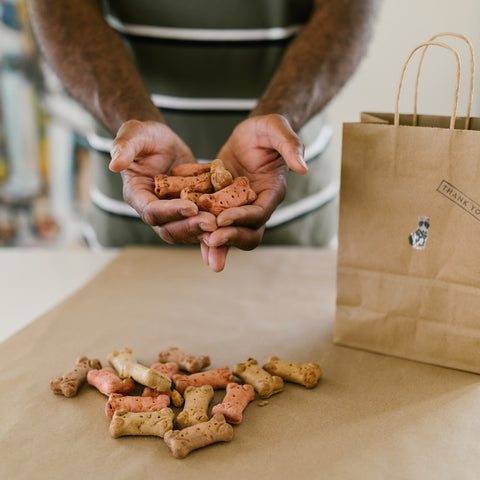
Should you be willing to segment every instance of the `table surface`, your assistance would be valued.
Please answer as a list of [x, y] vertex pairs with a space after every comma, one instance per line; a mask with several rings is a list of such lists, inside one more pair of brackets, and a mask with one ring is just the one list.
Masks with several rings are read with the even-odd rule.
[[0, 248], [0, 303], [2, 311], [0, 323], [0, 342], [17, 332], [83, 286], [111, 261], [119, 252], [115, 249], [107, 249], [96, 252], [81, 249], [65, 250], [6, 248]]
[[[333, 345], [336, 252], [311, 249], [257, 249], [252, 252], [232, 251], [225, 271], [217, 275], [203, 265], [197, 251], [173, 249], [130, 249], [119, 253], [2, 251], [0, 255], [2, 274], [2, 312], [27, 326], [0, 343], [0, 451], [5, 452], [0, 463], [0, 478], [109, 478], [124, 479], [141, 478], [252, 479], [265, 478], [354, 479], [477, 479], [480, 466], [477, 441], [480, 436], [480, 383], [477, 375]], [[141, 364], [154, 363], [158, 350], [174, 345], [196, 354], [210, 354], [213, 368], [245, 361], [250, 355], [262, 363], [272, 354], [290, 360], [318, 362], [325, 374], [317, 387], [310, 390], [289, 383], [260, 409], [258, 399], [247, 407], [242, 424], [234, 426], [234, 441], [202, 449], [181, 460], [174, 459], [161, 439], [153, 437], [110, 438], [105, 410], [105, 397], [86, 384], [73, 399], [51, 394], [48, 381], [70, 369], [78, 354], [100, 358], [103, 364], [109, 350], [131, 346]], [[8, 335], [18, 328], [18, 324], [5, 329]], [[215, 402], [222, 401], [218, 391]]]

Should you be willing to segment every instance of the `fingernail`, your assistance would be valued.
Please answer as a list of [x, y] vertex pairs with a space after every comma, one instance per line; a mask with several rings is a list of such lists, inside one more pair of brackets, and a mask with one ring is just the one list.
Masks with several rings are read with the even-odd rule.
[[216, 230], [216, 227], [206, 223], [201, 223], [200, 222], [199, 227], [202, 231], [208, 232], [212, 232]]
[[228, 240], [224, 240], [219, 242], [220, 241], [215, 242], [211, 242], [210, 239], [207, 239], [203, 242], [207, 244], [207, 246], [214, 248], [219, 247], [226, 244]]
[[299, 163], [307, 170], [308, 170], [308, 166], [304, 159], [303, 155], [299, 155], [298, 158]]
[[233, 221], [234, 220], [230, 219], [226, 218], [228, 219], [224, 219], [218, 220], [217, 218], [217, 222], [218, 226], [223, 227], [224, 227], [232, 225]]
[[197, 214], [197, 212], [194, 208], [190, 207], [185, 207], [187, 208], [181, 208], [179, 211], [179, 212], [182, 216], [189, 217], [193, 216]]
[[112, 160], [113, 160], [120, 154], [122, 149], [120, 145], [114, 145], [111, 150], [110, 153]]

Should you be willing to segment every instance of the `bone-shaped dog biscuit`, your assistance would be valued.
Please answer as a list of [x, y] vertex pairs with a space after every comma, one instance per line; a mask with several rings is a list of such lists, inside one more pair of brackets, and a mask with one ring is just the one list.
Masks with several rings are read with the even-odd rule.
[[124, 409], [131, 412], [149, 412], [158, 411], [170, 405], [170, 400], [169, 396], [165, 394], [161, 394], [155, 397], [149, 396], [124, 396], [116, 393], [110, 395], [105, 408], [105, 413], [108, 418], [112, 418], [115, 411]]
[[234, 381], [234, 378], [227, 365], [219, 368], [196, 373], [189, 375], [185, 375], [179, 374], [173, 375], [172, 379], [177, 390], [182, 394], [188, 386], [194, 386], [211, 385], [215, 389], [219, 389], [226, 388], [227, 384]]
[[176, 347], [171, 347], [166, 350], [160, 351], [158, 355], [158, 361], [162, 363], [171, 362], [177, 363], [181, 369], [191, 373], [196, 373], [210, 365], [210, 356], [202, 355], [197, 356], [183, 351]]
[[255, 392], [253, 386], [248, 384], [240, 385], [236, 383], [229, 383], [226, 388], [226, 394], [222, 402], [222, 403], [216, 405], [211, 409], [212, 414], [219, 413], [223, 413], [228, 423], [237, 424], [241, 423], [243, 415], [242, 414], [248, 403], [255, 399]]
[[141, 396], [146, 397], [156, 397], [160, 395], [166, 395], [170, 397], [171, 397], [171, 392], [159, 392], [158, 390], [150, 388], [151, 387], [144, 387], [143, 391]]
[[172, 404], [176, 407], [182, 407], [184, 403], [184, 397], [175, 389], [173, 389], [171, 393], [171, 400]]
[[173, 429], [174, 412], [169, 408], [165, 408], [154, 412], [130, 412], [126, 409], [116, 410], [110, 424], [109, 430], [112, 437], [117, 438], [121, 436], [134, 435], [140, 435], [157, 436], [163, 438], [166, 432]]
[[262, 367], [272, 375], [277, 375], [287, 381], [299, 384], [304, 386], [307, 388], [312, 388], [316, 386], [322, 375], [321, 367], [315, 363], [303, 363], [299, 362], [283, 361], [276, 357], [270, 357], [267, 363]]
[[192, 187], [187, 187], [183, 189], [182, 189], [180, 193], [180, 199], [190, 201], [196, 204], [201, 196], [203, 195], [203, 193], [195, 191]]
[[171, 169], [170, 174], [172, 176], [193, 176], [201, 174], [210, 172], [210, 163], [186, 163], [175, 166]]
[[261, 398], [267, 398], [276, 393], [280, 392], [283, 388], [283, 381], [281, 377], [277, 376], [273, 376], [265, 370], [260, 367], [255, 359], [251, 358], [245, 362], [236, 364], [232, 370], [234, 374], [240, 378], [246, 383], [252, 385]]
[[156, 362], [158, 363], [154, 363], [149, 367], [161, 373], [171, 379], [173, 375], [178, 373], [179, 369], [179, 365], [177, 363], [173, 362], [160, 363]]
[[87, 382], [98, 389], [102, 393], [108, 396], [113, 393], [118, 393], [127, 394], [132, 392], [135, 388], [135, 383], [131, 378], [121, 379], [116, 375], [113, 369], [109, 367], [106, 367], [101, 369], [93, 369], [88, 372], [87, 377]]
[[210, 193], [213, 189], [210, 179], [210, 172], [206, 173], [202, 173], [194, 176], [168, 176], [163, 174], [159, 174], [154, 177], [155, 187], [155, 193], [160, 199], [179, 198], [182, 189], [189, 187], [196, 191], [204, 193]]
[[200, 209], [207, 211], [217, 216], [224, 210], [228, 208], [237, 207], [249, 204], [255, 201], [257, 196], [253, 189], [250, 186], [248, 178], [243, 176], [234, 179], [233, 183], [222, 189], [214, 193], [210, 194], [206, 193], [199, 197], [197, 204]]
[[171, 381], [168, 377], [157, 371], [140, 364], [136, 360], [131, 349], [125, 347], [123, 350], [119, 351], [114, 350], [109, 353], [107, 357], [108, 360], [117, 371], [120, 378], [126, 378], [130, 377], [140, 384], [156, 389], [161, 392], [166, 392], [170, 390], [171, 385]]
[[221, 159], [216, 159], [211, 162], [210, 166], [211, 182], [215, 192], [216, 192], [224, 188], [233, 183], [233, 178], [231, 173], [226, 169], [224, 164]]
[[178, 415], [176, 420], [177, 428], [182, 429], [194, 425], [208, 421], [208, 407], [214, 396], [214, 391], [211, 385], [204, 385], [200, 387], [195, 387], [191, 386], [187, 387], [184, 393], [184, 409]]
[[225, 421], [225, 417], [221, 414], [217, 412], [209, 421], [180, 430], [171, 430], [165, 433], [164, 440], [175, 458], [184, 458], [191, 452], [196, 449], [201, 448], [214, 443], [223, 441], [225, 442], [233, 440], [233, 427]]
[[85, 356], [78, 358], [75, 366], [73, 369], [62, 376], [55, 379], [50, 382], [50, 388], [55, 393], [62, 394], [66, 397], [71, 397], [76, 395], [80, 387], [86, 380], [88, 372], [93, 369], [101, 369], [102, 365], [98, 359], [89, 359]]

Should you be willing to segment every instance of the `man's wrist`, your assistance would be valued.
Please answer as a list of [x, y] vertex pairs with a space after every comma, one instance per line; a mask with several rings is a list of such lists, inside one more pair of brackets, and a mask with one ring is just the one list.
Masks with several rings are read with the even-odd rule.
[[112, 132], [116, 134], [122, 125], [131, 120], [134, 120], [140, 122], [154, 122], [166, 124], [165, 119], [160, 111], [154, 105], [153, 108], [148, 109], [137, 110], [139, 109], [129, 110], [126, 112], [121, 114], [119, 113], [110, 125], [108, 125]]
[[262, 103], [256, 106], [249, 114], [249, 118], [258, 116], [269, 115], [278, 115], [282, 117], [286, 120], [292, 129], [296, 132], [301, 128], [302, 124], [301, 115], [298, 115], [294, 112], [289, 111], [287, 108], [283, 108], [280, 106], [275, 106]]

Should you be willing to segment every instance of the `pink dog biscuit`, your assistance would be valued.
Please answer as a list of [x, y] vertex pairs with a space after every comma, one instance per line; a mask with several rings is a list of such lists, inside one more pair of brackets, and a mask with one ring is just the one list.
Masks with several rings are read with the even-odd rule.
[[203, 193], [195, 191], [191, 187], [187, 187], [183, 189], [182, 189], [180, 193], [180, 197], [181, 199], [190, 201], [196, 204], [197, 204], [198, 200], [203, 194]]
[[172, 379], [177, 390], [182, 394], [188, 386], [193, 386], [198, 387], [204, 385], [211, 385], [213, 389], [219, 389], [226, 388], [227, 384], [234, 381], [234, 377], [227, 366], [224, 366], [217, 369], [209, 370], [189, 375], [184, 375], [178, 374], [173, 376]]
[[159, 392], [158, 390], [150, 388], [151, 387], [144, 387], [142, 394], [143, 397], [156, 397], [160, 395], [165, 395], [171, 398], [172, 394], [172, 392], [171, 391], [163, 392]]
[[168, 362], [174, 362], [178, 364], [180, 369], [184, 370], [190, 373], [196, 373], [210, 365], [210, 357], [205, 355], [198, 356], [191, 354], [185, 352], [176, 347], [171, 347], [158, 353], [158, 361], [163, 363]]
[[73, 369], [62, 376], [55, 379], [50, 382], [50, 388], [55, 393], [62, 394], [66, 397], [71, 397], [76, 395], [80, 387], [86, 380], [88, 372], [93, 369], [101, 369], [102, 365], [98, 359], [89, 360], [86, 356], [83, 356], [78, 358], [75, 366]]
[[217, 216], [224, 210], [229, 208], [242, 206], [254, 202], [257, 197], [256, 193], [251, 188], [247, 177], [242, 176], [234, 179], [232, 184], [214, 193], [210, 194], [206, 193], [199, 198], [197, 202], [198, 207], [202, 210], [207, 211]]
[[174, 412], [169, 408], [165, 408], [154, 412], [130, 412], [124, 409], [115, 411], [109, 429], [111, 436], [115, 438], [128, 435], [140, 435], [157, 436], [163, 438], [166, 432], [173, 429], [173, 424]]
[[131, 396], [124, 396], [116, 393], [110, 395], [105, 408], [105, 413], [108, 418], [112, 418], [115, 411], [118, 410], [124, 409], [131, 412], [149, 412], [158, 411], [170, 405], [170, 399], [168, 395], [162, 394], [155, 397]]
[[222, 402], [222, 403], [216, 405], [211, 409], [212, 414], [218, 413], [222, 413], [228, 422], [234, 424], [239, 424], [242, 420], [242, 414], [247, 405], [255, 398], [255, 392], [253, 386], [248, 384], [240, 385], [236, 383], [229, 383], [226, 388], [226, 394]]
[[87, 375], [87, 382], [98, 389], [102, 393], [108, 396], [113, 393], [118, 393], [127, 394], [132, 392], [135, 388], [135, 383], [131, 378], [121, 379], [116, 375], [113, 369], [109, 367], [104, 367], [106, 368], [90, 370]]
[[278, 376], [273, 376], [265, 370], [260, 367], [255, 359], [251, 358], [245, 362], [236, 364], [233, 369], [233, 373], [244, 381], [244, 382], [252, 385], [262, 399], [267, 398], [276, 393], [280, 392], [283, 388], [283, 380]]
[[171, 379], [173, 375], [178, 373], [179, 369], [179, 367], [177, 363], [173, 362], [169, 362], [165, 363], [153, 363], [150, 368], [151, 368], [161, 373]]
[[142, 393], [142, 397], [155, 397], [159, 395], [167, 395], [171, 398], [171, 403], [176, 407], [181, 407], [184, 402], [183, 396], [176, 390], [174, 388], [171, 392], [161, 393], [154, 389], [148, 388], [150, 387], [145, 387]]
[[180, 430], [171, 430], [165, 433], [164, 440], [175, 458], [184, 458], [192, 451], [220, 441], [226, 442], [233, 440], [233, 427], [226, 422], [223, 414], [216, 413], [209, 421]]
[[160, 395], [167, 395], [171, 398], [171, 403], [176, 407], [181, 407], [184, 402], [183, 396], [176, 390], [174, 388], [171, 392], [161, 393], [156, 390], [149, 387], [145, 387], [142, 393], [142, 397], [156, 397]]
[[287, 381], [299, 384], [304, 386], [307, 388], [312, 388], [316, 386], [322, 375], [321, 367], [315, 363], [303, 363], [299, 362], [283, 361], [276, 357], [270, 357], [267, 363], [262, 367], [272, 375], [277, 375]]
[[193, 176], [201, 174], [210, 172], [210, 167], [211, 169], [210, 163], [186, 163], [175, 166], [171, 169], [170, 174], [172, 176]]
[[182, 190], [187, 187], [191, 187], [193, 190], [204, 193], [208, 193], [214, 191], [210, 179], [210, 173], [204, 173], [194, 176], [169, 176], [161, 174], [154, 176], [155, 188], [155, 193], [159, 199], [164, 199], [179, 198]]

